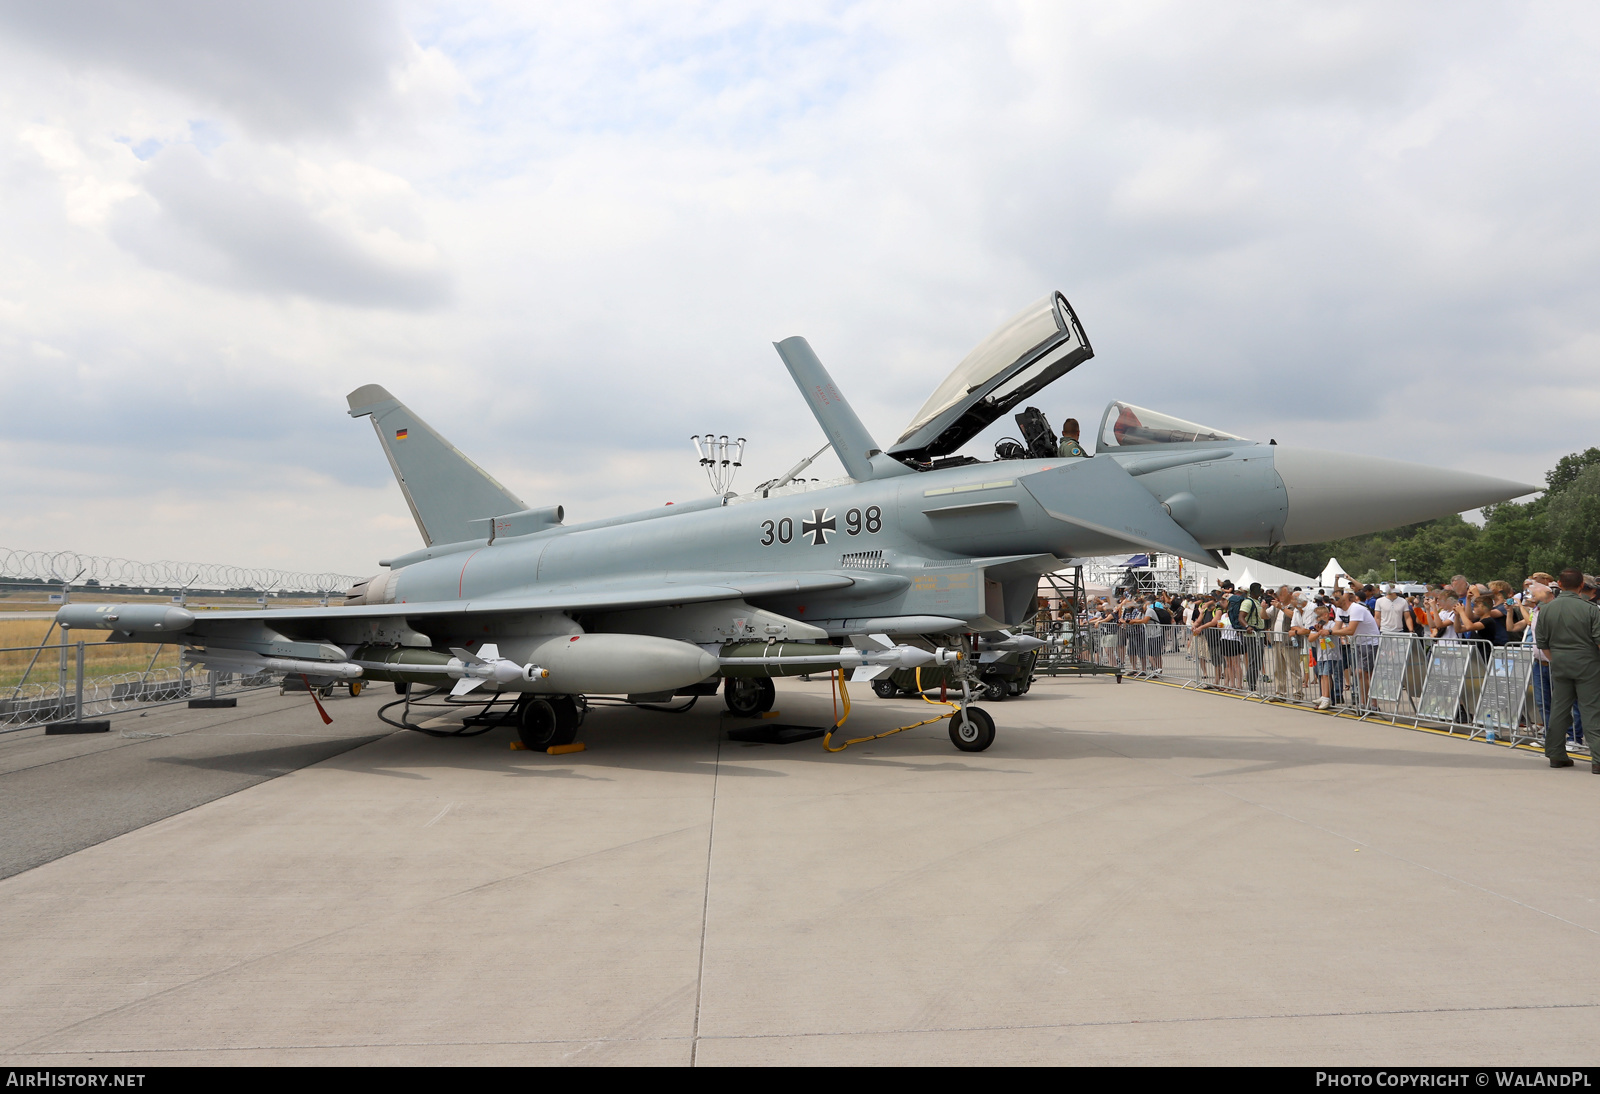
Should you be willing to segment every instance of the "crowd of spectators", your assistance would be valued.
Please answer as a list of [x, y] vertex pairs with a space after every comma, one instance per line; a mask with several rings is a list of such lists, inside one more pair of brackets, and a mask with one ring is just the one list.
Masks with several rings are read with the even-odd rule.
[[[1542, 722], [1548, 720], [1551, 697], [1549, 656], [1536, 645], [1539, 609], [1557, 595], [1555, 578], [1536, 572], [1517, 590], [1503, 580], [1473, 583], [1460, 574], [1447, 583], [1409, 592], [1394, 584], [1361, 583], [1343, 574], [1333, 588], [1280, 587], [1271, 591], [1254, 582], [1244, 590], [1223, 579], [1214, 590], [1179, 595], [1158, 590], [1118, 590], [1087, 605], [1078, 622], [1100, 636], [1099, 647], [1107, 663], [1127, 671], [1160, 677], [1165, 655], [1180, 648], [1179, 637], [1185, 630], [1193, 640], [1184, 644], [1199, 662], [1200, 684], [1253, 694], [1275, 673], [1301, 673], [1300, 689], [1318, 694], [1314, 704], [1321, 710], [1344, 703], [1347, 689], [1358, 702], [1366, 699], [1381, 636], [1406, 634], [1452, 643], [1471, 642], [1476, 649], [1526, 643], [1534, 652], [1533, 692]], [[1585, 574], [1579, 596], [1600, 604], [1600, 580]], [[1572, 742], [1582, 742], [1582, 723], [1574, 704]]]

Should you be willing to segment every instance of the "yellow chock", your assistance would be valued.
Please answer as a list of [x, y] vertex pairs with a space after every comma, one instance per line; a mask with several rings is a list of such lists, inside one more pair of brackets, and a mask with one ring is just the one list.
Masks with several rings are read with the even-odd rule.
[[519, 750], [526, 750], [527, 746], [519, 740], [512, 740], [510, 743], [510, 750], [516, 751]]
[[546, 749], [547, 754], [552, 755], [561, 755], [582, 752], [586, 750], [585, 744], [581, 742], [576, 743], [552, 746]]
[[779, 711], [768, 711], [760, 714], [760, 718], [765, 719], [774, 719], [780, 716], [781, 712]]

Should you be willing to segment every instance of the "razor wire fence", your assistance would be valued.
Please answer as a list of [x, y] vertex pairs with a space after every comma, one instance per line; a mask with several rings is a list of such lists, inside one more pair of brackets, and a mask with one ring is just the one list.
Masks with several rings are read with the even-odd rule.
[[[1543, 743], [1551, 699], [1547, 667], [1528, 644], [1495, 645], [1480, 639], [1438, 638], [1413, 634], [1349, 635], [1294, 635], [1283, 631], [1245, 632], [1217, 627], [1082, 622], [1082, 656], [1134, 679], [1155, 679], [1189, 688], [1225, 692], [1261, 702], [1277, 702], [1446, 732], [1509, 745]], [[1042, 650], [1036, 672], [1050, 675], [1070, 653], [1064, 641]], [[1584, 749], [1586, 745], [1569, 741], [1568, 748]]]
[[198, 591], [285, 595], [324, 595], [351, 587], [360, 577], [332, 572], [312, 573], [266, 568], [165, 560], [146, 562], [66, 551], [50, 552], [0, 548], [0, 584], [47, 586], [169, 593]]

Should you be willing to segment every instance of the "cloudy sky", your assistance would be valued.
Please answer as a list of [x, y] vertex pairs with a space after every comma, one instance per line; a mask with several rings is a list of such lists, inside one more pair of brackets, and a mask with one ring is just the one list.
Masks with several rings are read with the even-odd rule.
[[751, 438], [743, 486], [775, 473], [822, 442], [770, 343], [804, 333], [880, 440], [894, 437], [945, 373], [999, 321], [1054, 288], [1074, 303], [1099, 355], [1038, 399], [1051, 416], [1093, 420], [1118, 396], [1253, 437], [1411, 459], [1537, 481], [1559, 455], [1600, 442], [1600, 223], [1599, 12], [1583, 4], [853, 3], [566, 4], [0, 0], [0, 369], [8, 398], [0, 444], [0, 546], [361, 573], [420, 542], [367, 423], [344, 415], [346, 391], [382, 382], [532, 505], [563, 504], [580, 520], [704, 494], [687, 436], [710, 429]]

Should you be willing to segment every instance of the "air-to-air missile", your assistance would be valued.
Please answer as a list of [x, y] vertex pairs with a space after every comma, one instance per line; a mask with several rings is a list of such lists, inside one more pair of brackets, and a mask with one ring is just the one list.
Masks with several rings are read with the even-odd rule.
[[[738, 714], [771, 709], [773, 677], [840, 670], [865, 680], [896, 669], [938, 665], [967, 681], [983, 660], [1043, 643], [1008, 633], [1035, 612], [1038, 577], [1077, 557], [1146, 549], [1218, 566], [1225, 550], [1319, 541], [1390, 528], [1525, 495], [1537, 487], [1462, 471], [1259, 442], [1120, 401], [1106, 407], [1090, 457], [1061, 457], [1044, 417], [1030, 407], [1016, 417], [1024, 439], [1003, 441], [987, 461], [957, 451], [1003, 415], [1094, 355], [1083, 327], [1059, 292], [1038, 301], [991, 333], [938, 387], [893, 444], [884, 448], [869, 434], [803, 337], [775, 345], [847, 475], [804, 483], [792, 472], [743, 494], [730, 493], [569, 526], [562, 506], [528, 507], [378, 385], [350, 393], [350, 415], [370, 417], [421, 534], [424, 547], [382, 562], [383, 572], [354, 586], [339, 607], [198, 613], [170, 607], [75, 604], [57, 613], [62, 626], [112, 630], [111, 641], [182, 643], [187, 661], [227, 672], [282, 672], [423, 686], [465, 702], [486, 695], [513, 698], [520, 732], [529, 748], [571, 741], [589, 695], [620, 695], [640, 704], [721, 691]], [[966, 705], [952, 717], [951, 739], [962, 749], [981, 750], [993, 739], [992, 720]]]

